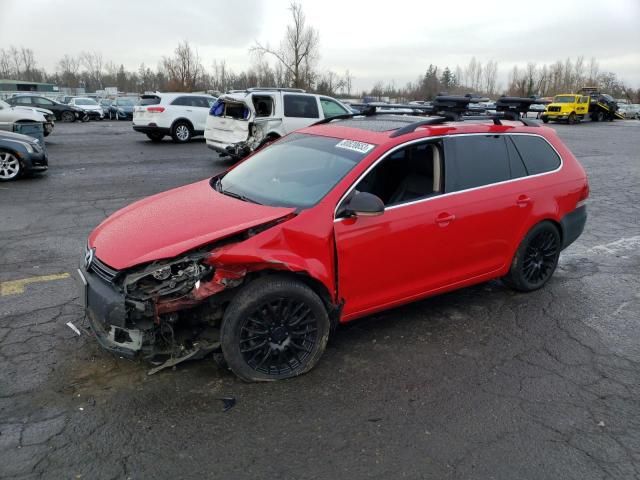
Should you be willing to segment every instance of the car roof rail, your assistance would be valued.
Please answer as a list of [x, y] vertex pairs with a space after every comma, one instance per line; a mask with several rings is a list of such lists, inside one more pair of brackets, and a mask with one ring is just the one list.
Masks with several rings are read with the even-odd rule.
[[435, 125], [444, 123], [450, 120], [448, 117], [442, 116], [435, 116], [423, 120], [411, 123], [394, 131], [390, 134], [390, 138], [394, 138], [402, 135], [414, 132], [418, 128], [424, 126]]
[[246, 89], [247, 92], [271, 91], [289, 92], [294, 93], [306, 93], [306, 90], [298, 88], [276, 87], [251, 87]]

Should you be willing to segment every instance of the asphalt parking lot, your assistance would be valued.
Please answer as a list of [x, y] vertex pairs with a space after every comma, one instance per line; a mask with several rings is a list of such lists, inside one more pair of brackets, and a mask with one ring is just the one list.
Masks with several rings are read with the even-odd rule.
[[[210, 176], [229, 166], [198, 141], [188, 145], [154, 144], [131, 130], [130, 122], [59, 123], [48, 141], [51, 168], [46, 175], [0, 185], [0, 477], [25, 479], [258, 478], [565, 479], [640, 478], [640, 121], [553, 126], [586, 168], [590, 178], [589, 220], [584, 235], [563, 253], [558, 271], [545, 289], [529, 294], [517, 294], [496, 281], [452, 293], [363, 319], [338, 330], [317, 368], [298, 379], [268, 384], [245, 384], [209, 360], [190, 363], [147, 377], [148, 365], [122, 360], [102, 351], [86, 333], [77, 336], [65, 323], [82, 324], [82, 314], [71, 273], [78, 262], [90, 230], [111, 213], [137, 199]], [[224, 413], [222, 397], [235, 397], [236, 405]]]

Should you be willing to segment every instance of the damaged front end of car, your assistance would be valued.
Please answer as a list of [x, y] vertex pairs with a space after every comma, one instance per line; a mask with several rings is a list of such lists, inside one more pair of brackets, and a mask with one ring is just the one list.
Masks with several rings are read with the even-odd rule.
[[211, 254], [206, 250], [195, 251], [171, 260], [155, 262], [125, 271], [116, 271], [99, 260], [91, 249], [87, 249], [85, 264], [77, 271], [82, 287], [85, 310], [91, 327], [102, 347], [120, 356], [128, 358], [141, 358], [164, 368], [188, 359], [197, 359], [220, 350], [219, 331], [224, 307], [229, 297], [219, 294], [242, 283], [246, 270], [218, 268], [208, 262]]

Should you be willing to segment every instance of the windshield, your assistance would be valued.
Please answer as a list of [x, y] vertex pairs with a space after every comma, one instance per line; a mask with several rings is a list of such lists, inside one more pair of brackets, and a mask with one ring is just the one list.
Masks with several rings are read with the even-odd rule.
[[91, 105], [93, 106], [98, 104], [93, 100], [89, 99], [88, 99], [76, 99], [75, 102], [76, 105]]
[[575, 99], [575, 97], [573, 96], [557, 96], [554, 98], [554, 102], [557, 103], [574, 103]]
[[307, 207], [314, 205], [332, 189], [375, 145], [327, 137], [322, 137], [303, 134], [291, 134], [265, 149], [260, 151], [225, 175], [217, 185], [217, 189], [223, 193], [257, 203], [274, 206]]
[[121, 98], [116, 100], [116, 105], [121, 106], [133, 106], [136, 104], [136, 100], [131, 98]]

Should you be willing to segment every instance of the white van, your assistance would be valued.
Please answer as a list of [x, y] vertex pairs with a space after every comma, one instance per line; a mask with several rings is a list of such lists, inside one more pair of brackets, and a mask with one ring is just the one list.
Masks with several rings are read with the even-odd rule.
[[243, 91], [234, 91], [220, 96], [210, 110], [205, 129], [205, 137], [207, 146], [224, 156], [230, 156], [235, 159], [240, 159], [255, 150], [295, 130], [306, 127], [324, 118], [352, 113], [348, 107], [335, 99], [321, 95], [309, 94], [300, 89], [276, 88], [253, 88]]

